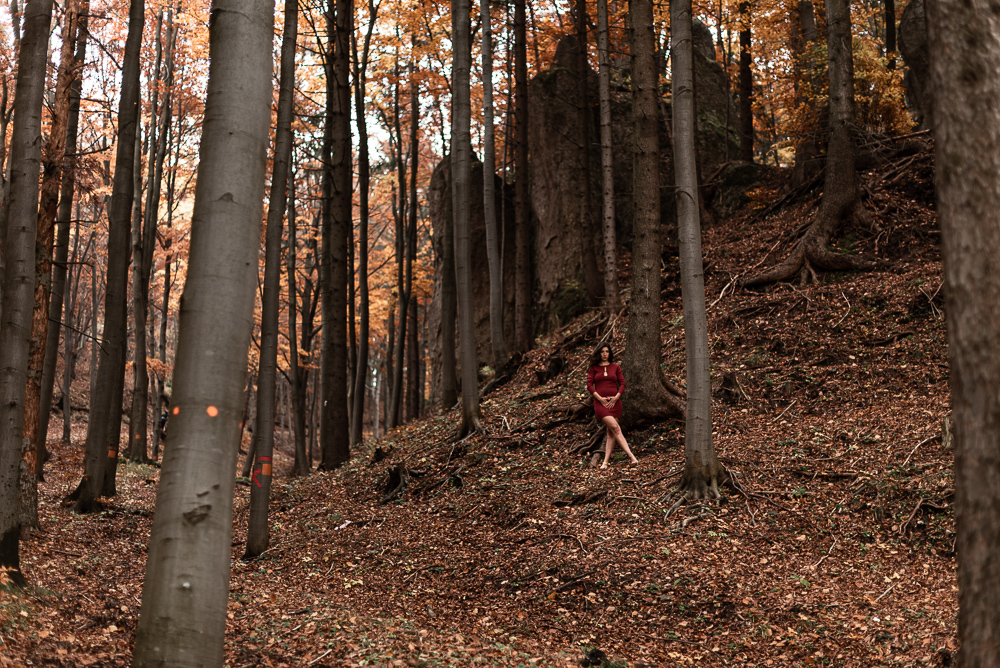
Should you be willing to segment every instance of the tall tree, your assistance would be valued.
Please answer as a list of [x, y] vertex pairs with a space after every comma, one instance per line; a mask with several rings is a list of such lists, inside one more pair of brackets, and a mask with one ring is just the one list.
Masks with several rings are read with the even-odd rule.
[[[791, 23], [791, 48], [793, 60], [793, 78], [796, 108], [809, 110], [811, 116], [816, 116], [814, 95], [805, 95], [806, 83], [812, 84], [815, 75], [814, 46], [818, 38], [813, 3], [809, 0], [799, 0], [795, 3]], [[804, 136], [796, 137], [794, 159], [790, 187], [798, 188], [813, 178], [818, 172], [821, 166], [820, 157], [820, 146], [814, 132], [809, 132]]]
[[[252, 327], [260, 226], [270, 115], [274, 0], [214, 0], [211, 11], [209, 76], [192, 226], [188, 275], [184, 292], [174, 380], [173, 416], [158, 491], [132, 665], [137, 666], [222, 665], [231, 553], [232, 502], [247, 356]], [[217, 335], [222, 326], [227, 336]]]
[[[306, 450], [305, 392], [307, 379], [297, 340], [298, 320], [296, 268], [297, 230], [297, 211], [295, 195], [295, 179], [294, 170], [290, 174], [288, 190], [288, 248], [286, 258], [286, 272], [289, 300], [288, 309], [289, 377], [292, 412], [292, 422], [295, 447], [293, 470], [294, 475], [301, 476], [309, 474], [311, 466]], [[294, 167], [294, 156], [291, 163]]]
[[[80, 103], [82, 84], [82, 70], [85, 62], [88, 37], [89, 0], [81, 0], [77, 24], [76, 49], [72, 71], [72, 79], [67, 122], [65, 161], [62, 172], [52, 271], [52, 286], [48, 314], [49, 326], [47, 332], [42, 373], [38, 436], [39, 448], [44, 447], [47, 440], [51, 403], [55, 382], [60, 331], [60, 317], [63, 312], [66, 291], [70, 283], [68, 279], [69, 234], [75, 194]], [[71, 318], [67, 320], [66, 339], [69, 343], [75, 336], [68, 327]], [[64, 407], [64, 418], [71, 417], [71, 410]], [[67, 356], [66, 369], [73, 367]], [[65, 402], [69, 402], [69, 393], [64, 391]], [[67, 314], [72, 314], [71, 309], [67, 309]], [[79, 234], [75, 244], [79, 245]], [[72, 345], [68, 349], [72, 356]]]
[[661, 369], [660, 306], [661, 265], [659, 156], [658, 81], [655, 64], [655, 41], [652, 0], [630, 0], [633, 113], [633, 225], [632, 294], [629, 304], [629, 321], [622, 367], [628, 383], [628, 420], [658, 419], [674, 417], [683, 412], [683, 407], [675, 396], [667, 391]]
[[515, 107], [514, 111], [515, 153], [515, 289], [514, 350], [523, 353], [533, 348], [532, 297], [532, 275], [528, 146], [528, 88], [526, 42], [526, 23], [525, 0], [514, 0], [514, 65]]
[[[416, 54], [412, 52], [410, 72], [410, 154], [409, 207], [406, 239], [407, 247], [407, 261], [405, 281], [406, 293], [410, 302], [408, 309], [410, 322], [407, 328], [408, 333], [407, 354], [407, 391], [406, 416], [408, 420], [418, 417], [419, 411], [420, 363], [418, 317], [418, 300], [414, 288], [414, 265], [417, 253], [417, 230], [418, 216], [417, 179], [419, 164], [419, 122], [420, 116]], [[416, 49], [415, 39], [412, 49]]]
[[324, 223], [322, 268], [325, 288], [323, 302], [323, 335], [322, 374], [323, 400], [321, 409], [322, 469], [331, 471], [350, 459], [350, 448], [348, 422], [344, 415], [347, 407], [347, 285], [348, 278], [347, 247], [352, 227], [352, 185], [353, 167], [351, 149], [350, 110], [350, 35], [353, 24], [353, 0], [330, 0], [327, 15], [328, 36], [327, 55], [327, 128], [330, 150], [324, 151], [326, 187], [324, 193], [325, 218]]
[[377, 16], [378, 6], [373, 0], [368, 1], [369, 24], [360, 58], [358, 52], [356, 39], [352, 30], [352, 49], [355, 83], [355, 116], [359, 135], [358, 158], [359, 218], [358, 251], [359, 332], [358, 336], [359, 342], [354, 384], [350, 442], [352, 446], [360, 445], [362, 440], [366, 387], [369, 369], [370, 306], [368, 272], [368, 254], [369, 196], [371, 183], [367, 125], [365, 107], [366, 76], [371, 40]]
[[886, 35], [885, 42], [885, 47], [888, 69], [894, 70], [896, 66], [896, 54], [897, 50], [896, 37], [896, 13], [894, 0], [885, 0], [884, 4], [885, 14], [885, 31]]
[[470, 131], [471, 115], [470, 88], [471, 54], [470, 0], [452, 0], [453, 74], [452, 151], [451, 155], [453, 216], [455, 241], [455, 264], [458, 308], [459, 350], [461, 358], [462, 390], [462, 421], [459, 432], [461, 436], [481, 429], [478, 380], [478, 367], [476, 358], [471, 281], [471, 249], [469, 241], [470, 215], [471, 135]]
[[2, 288], [3, 319], [0, 328], [0, 563], [15, 584], [24, 585], [25, 581], [20, 569], [19, 548], [20, 531], [18, 489], [19, 465], [24, 432], [24, 406], [29, 356], [29, 343], [35, 280], [35, 250], [41, 153], [41, 111], [44, 92], [47, 49], [52, 13], [53, 0], [34, 0], [25, 8], [23, 37], [21, 41], [15, 96], [10, 159], [11, 168], [9, 218], [4, 234], [5, 270]]
[[134, 192], [134, 156], [139, 117], [139, 52], [144, 21], [144, 0], [130, 0], [129, 27], [123, 60], [122, 87], [119, 108], [119, 134], [111, 201], [108, 211], [109, 223], [103, 340], [97, 375], [97, 391], [92, 397], [87, 433], [84, 474], [76, 493], [75, 509], [79, 512], [97, 511], [97, 499], [104, 489], [109, 456], [109, 439], [117, 442], [120, 423], [121, 404], [115, 398], [124, 362], [127, 280], [132, 203]]
[[[407, 241], [407, 167], [404, 155], [401, 119], [402, 111], [400, 100], [402, 84], [402, 79], [397, 46], [394, 70], [392, 130], [395, 134], [394, 148], [398, 185], [398, 206], [395, 211], [396, 305], [398, 309], [397, 325], [392, 351], [393, 371], [387, 425], [390, 429], [399, 424], [401, 416], [400, 410], [402, 402], [404, 375], [404, 360], [407, 324], [407, 315], [410, 302], [406, 277], [412, 269], [412, 259], [409, 255], [409, 245]], [[411, 173], [411, 181], [416, 176]]]
[[[162, 53], [164, 13], [161, 8], [157, 21], [156, 54], [154, 70], [157, 74], [153, 88], [149, 138], [149, 154], [146, 199], [141, 228], [137, 215], [132, 234], [133, 258], [132, 262], [134, 335], [133, 394], [129, 429], [130, 459], [137, 462], [148, 462], [148, 396], [149, 380], [147, 368], [147, 345], [146, 326], [148, 314], [148, 295], [159, 214], [162, 176], [167, 146], [167, 138], [171, 117], [171, 89], [173, 77], [173, 44], [176, 34], [172, 18], [172, 9], [166, 10], [166, 50]], [[159, 98], [161, 85], [164, 93], [162, 103]]]
[[822, 200], [815, 219], [784, 260], [776, 266], [746, 279], [743, 285], [755, 285], [788, 279], [802, 272], [803, 278], [814, 274], [816, 269], [832, 271], [866, 270], [874, 268], [875, 263], [867, 258], [842, 254], [830, 250], [826, 247], [842, 224], [855, 221], [864, 223], [870, 217], [861, 202], [856, 169], [856, 148], [854, 136], [854, 76], [850, 6], [849, 0], [827, 0], [826, 5], [829, 84], [829, 134], [824, 185]]
[[674, 160], [676, 167], [676, 198], [678, 222], [687, 373], [687, 397], [685, 423], [685, 468], [680, 487], [692, 498], [719, 498], [718, 485], [724, 478], [725, 470], [718, 461], [712, 439], [710, 366], [698, 197], [698, 173], [696, 164], [694, 83], [693, 70], [691, 0], [671, 0], [671, 36], [674, 142]]
[[602, 223], [604, 258], [605, 267], [604, 272], [605, 311], [609, 314], [621, 308], [621, 301], [617, 273], [617, 249], [615, 216], [610, 88], [610, 73], [608, 11], [607, 0], [597, 0], [598, 27], [599, 85], [602, 174]]
[[602, 304], [605, 296], [603, 276], [598, 266], [596, 246], [592, 235], [595, 231], [592, 226], [591, 183], [590, 151], [591, 147], [591, 112], [589, 76], [590, 72], [589, 63], [587, 33], [589, 20], [586, 11], [586, 0], [576, 0], [572, 13], [575, 19], [576, 33], [576, 45], [575, 62], [576, 66], [577, 122], [580, 132], [579, 142], [580, 180], [584, 185], [579, 202], [579, 221], [584, 226], [580, 233], [585, 237], [582, 244], [583, 252], [582, 263], [585, 287], [592, 305]]
[[265, 261], [257, 384], [256, 439], [255, 460], [250, 487], [250, 513], [245, 558], [254, 558], [266, 551], [269, 545], [268, 503], [271, 483], [275, 417], [280, 284], [281, 261], [282, 221], [286, 208], [293, 139], [291, 127], [295, 78], [295, 64], [298, 18], [298, 0], [286, 0], [284, 6], [284, 26], [282, 38], [279, 90], [272, 174], [265, 237]]
[[493, 88], [493, 55], [490, 0], [480, 0], [482, 33], [483, 134], [483, 172], [484, 214], [486, 237], [486, 246], [490, 280], [489, 307], [490, 327], [494, 366], [497, 371], [506, 363], [507, 353], [504, 338], [503, 307], [504, 290], [498, 234], [495, 199], [495, 154]]
[[45, 443], [39, 440], [40, 422], [50, 416], [41, 412], [42, 384], [49, 320], [49, 304], [56, 219], [66, 145], [67, 127], [74, 68], [74, 48], [80, 9], [78, 0], [72, 0], [65, 5], [59, 65], [48, 139], [43, 150], [42, 170], [35, 250], [35, 292], [31, 328], [30, 358], [24, 404], [24, 423], [25, 439], [22, 446], [20, 509], [22, 525], [39, 528], [37, 486], [45, 451]]
[[739, 40], [740, 44], [739, 73], [740, 107], [740, 159], [747, 162], [753, 162], [754, 156], [753, 92], [752, 53], [752, 33], [751, 4], [750, 0], [741, 0], [738, 6], [740, 22]]
[[958, 630], [960, 645], [958, 665], [968, 668], [984, 668], [1000, 665], [1000, 644], [996, 641], [1000, 618], [1000, 566], [995, 557], [1000, 546], [1000, 459], [996, 434], [1000, 433], [1000, 360], [995, 351], [1000, 328], [1000, 278], [994, 266], [1000, 249], [1000, 112], [996, 102], [1000, 96], [1000, 15], [992, 0], [927, 2], [927, 20], [935, 103], [934, 118], [936, 182], [942, 241], [953, 414], [955, 429], [955, 477], [959, 603]]

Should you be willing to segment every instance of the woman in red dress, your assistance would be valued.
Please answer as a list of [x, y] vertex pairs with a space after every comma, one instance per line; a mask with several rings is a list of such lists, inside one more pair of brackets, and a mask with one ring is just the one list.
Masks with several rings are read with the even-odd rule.
[[613, 352], [609, 344], [603, 342], [594, 350], [587, 378], [587, 390], [594, 398], [593, 406], [596, 415], [606, 426], [606, 435], [605, 457], [601, 469], [606, 469], [616, 441], [635, 465], [638, 461], [629, 448], [618, 422], [622, 414], [621, 396], [625, 387], [625, 381], [620, 366], [614, 362]]

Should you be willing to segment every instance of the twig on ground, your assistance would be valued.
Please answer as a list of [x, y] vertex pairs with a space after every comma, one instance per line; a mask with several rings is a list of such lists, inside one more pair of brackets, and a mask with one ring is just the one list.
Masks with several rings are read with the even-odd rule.
[[328, 650], [311, 661], [308, 665], [312, 665], [316, 663], [328, 655], [334, 650], [330, 649]]
[[910, 452], [900, 467], [905, 467], [910, 460], [917, 449], [926, 444], [933, 441], [941, 438], [942, 434], [937, 434], [932, 436], [925, 439], [917, 444]]
[[877, 598], [873, 602], [874, 604], [878, 602], [887, 595], [897, 586], [901, 583], [901, 581], [896, 583], [891, 586]]
[[774, 418], [770, 421], [773, 423], [782, 417], [790, 408], [796, 404], [797, 400], [798, 399], [794, 399], [785, 409]]
[[841, 318], [834, 326], [834, 328], [838, 327], [843, 321], [851, 311], [851, 305], [844, 292], [842, 290], [842, 295], [846, 302], [847, 302], [848, 308], [844, 315]]
[[832, 551], [837, 544], [839, 540], [836, 536], [833, 543], [829, 549], [826, 555], [823, 556], [817, 563], [810, 567], [810, 570], [815, 570], [831, 555]]

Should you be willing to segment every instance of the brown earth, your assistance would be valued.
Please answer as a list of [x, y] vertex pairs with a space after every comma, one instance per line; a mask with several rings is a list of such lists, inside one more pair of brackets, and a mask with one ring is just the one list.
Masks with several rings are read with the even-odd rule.
[[[641, 465], [631, 468], [619, 454], [608, 472], [569, 452], [594, 432], [592, 417], [548, 427], [584, 396], [586, 359], [602, 328], [568, 352], [563, 372], [539, 387], [535, 373], [564, 340], [597, 317], [588, 315], [540, 341], [513, 382], [489, 395], [483, 403], [485, 432], [456, 444], [457, 412], [436, 413], [365, 446], [343, 470], [299, 479], [279, 478], [274, 486], [272, 547], [259, 561], [242, 563], [248, 502], [247, 488], [238, 486], [226, 654], [227, 666], [573, 666], [596, 647], [616, 666], [951, 666], [956, 646], [957, 589], [955, 572], [952, 455], [939, 436], [949, 408], [948, 366], [937, 227], [930, 205], [930, 162], [925, 154], [904, 167], [888, 164], [866, 175], [878, 228], [846, 231], [839, 245], [886, 259], [886, 268], [866, 275], [821, 275], [818, 285], [781, 284], [755, 293], [734, 288], [740, 275], [771, 261], [816, 210], [816, 200], [802, 201], [763, 221], [752, 211], [705, 232], [716, 448], [738, 483], [719, 501], [672, 508], [683, 461], [683, 425], [672, 422], [626, 433]], [[118, 495], [100, 515], [76, 516], [58, 504], [80, 476], [83, 422], [71, 445], [57, 444], [41, 493], [42, 532], [22, 543], [23, 570], [34, 587], [25, 594], [0, 593], [0, 666], [121, 666], [130, 660], [158, 470], [122, 463]], [[674, 261], [668, 261], [663, 306], [664, 365], [670, 380], [683, 381], [684, 356], [680, 293]], [[386, 501], [388, 472], [399, 465], [409, 472], [409, 487]], [[627, 323], [616, 319], [609, 337], [620, 351]], [[389, 458], [371, 464], [374, 447], [393, 448]], [[771, 196], [758, 191], [760, 206]]]

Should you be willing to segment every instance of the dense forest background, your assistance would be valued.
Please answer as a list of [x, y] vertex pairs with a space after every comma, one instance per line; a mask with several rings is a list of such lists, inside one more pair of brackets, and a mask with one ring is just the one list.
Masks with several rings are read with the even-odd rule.
[[[272, 476], [338, 471], [328, 502], [352, 509], [355, 531], [364, 505], [436, 499], [425, 511], [463, 519], [485, 512], [502, 530], [522, 531], [532, 511], [491, 501], [458, 502], [468, 471], [490, 458], [489, 442], [540, 453], [548, 433], [578, 464], [604, 444], [576, 381], [593, 343], [613, 342], [632, 385], [626, 425], [659, 468], [603, 486], [575, 468], [555, 508], [635, 501], [667, 523], [686, 536], [689, 523], [719, 519], [720, 486], [742, 495], [752, 533], [763, 474], [733, 452], [740, 412], [760, 432], [800, 411], [834, 415], [822, 402], [861, 391], [853, 356], [800, 323], [769, 329], [774, 313], [833, 314], [837, 280], [847, 309], [832, 329], [859, 345], [893, 346], [903, 370], [911, 358], [944, 365], [941, 306], [938, 251], [930, 213], [934, 109], [923, 1], [659, 4], [648, 2], [409, 2], [249, 4], [14, 0], [0, 17], [4, 69], [0, 107], [3, 250], [0, 346], [9, 360], [0, 375], [1, 563], [13, 585], [28, 585], [18, 552], [41, 540], [58, 504], [79, 514], [151, 511], [136, 481], [161, 488], [135, 639], [135, 666], [170, 659], [222, 662], [221, 638], [234, 617], [218, 574], [229, 571], [233, 477], [251, 490], [237, 514], [248, 526], [235, 545], [247, 561], [275, 555]], [[946, 459], [951, 445], [942, 376], [930, 371], [931, 390], [913, 393], [913, 377], [890, 390], [913, 410], [926, 397], [930, 430], [891, 475], [922, 477], [918, 492], [899, 481], [885, 487], [866, 447], [845, 469], [825, 470], [798, 431], [780, 442], [815, 465], [785, 465], [763, 476], [846, 481], [853, 511], [889, 522], [894, 546], [916, 530], [919, 513], [935, 515], [917, 552], [954, 559]], [[598, 599], [590, 575], [540, 567], [517, 580], [554, 579], [550, 601], [579, 588], [584, 612]], [[845, 533], [805, 516], [798, 487], [780, 508], [810, 525], [831, 556], [841, 539], [866, 552], [863, 529]], [[882, 439], [871, 415], [866, 426], [812, 432], [842, 457]], [[588, 555], [585, 517], [556, 510], [561, 532], [512, 542], [574, 541]], [[876, 636], [878, 657], [915, 658], [915, 639]], [[523, 490], [537, 500], [554, 481], [533, 458], [534, 477]], [[215, 602], [185, 619], [177, 587]], [[666, 472], [662, 448], [672, 443], [686, 452], [682, 472]], [[874, 315], [858, 320], [854, 303], [899, 317], [893, 332]], [[924, 584], [941, 588], [952, 570], [946, 565], [923, 573]], [[938, 456], [906, 468], [918, 448], [940, 441]], [[833, 365], [852, 377], [849, 388], [812, 370]], [[106, 648], [87, 650], [90, 663], [122, 661]], [[935, 645], [927, 660], [950, 661], [951, 639]], [[711, 404], [723, 399], [730, 424], [713, 423]], [[677, 475], [680, 494], [648, 494]], [[371, 498], [348, 494], [353, 483], [378, 492]], [[730, 658], [747, 660], [747, 644], [729, 647]], [[296, 649], [314, 664], [330, 654]], [[820, 650], [788, 660], [831, 659]], [[594, 584], [633, 587], [618, 576]], [[386, 475], [376, 482], [359, 457]], [[758, 590], [741, 604], [760, 607]], [[803, 620], [816, 609], [795, 605]]]

